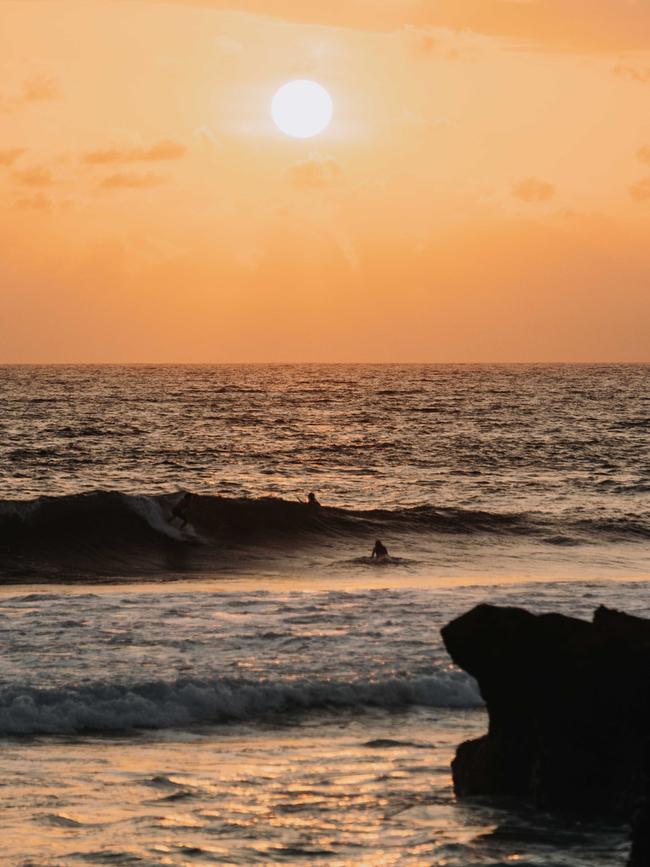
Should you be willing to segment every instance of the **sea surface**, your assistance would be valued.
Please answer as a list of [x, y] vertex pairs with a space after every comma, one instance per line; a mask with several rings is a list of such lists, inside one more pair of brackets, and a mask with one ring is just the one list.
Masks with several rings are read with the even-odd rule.
[[[476, 800], [455, 802], [449, 764], [458, 742], [485, 732], [486, 716], [475, 681], [454, 667], [441, 644], [439, 628], [483, 600], [589, 618], [600, 603], [650, 617], [650, 366], [258, 366], [0, 367], [0, 712], [2, 863], [10, 865], [316, 864], [325, 865], [544, 865], [548, 867], [623, 867], [627, 853], [626, 829], [572, 824], [510, 804]], [[377, 537], [388, 547], [391, 558], [378, 564], [368, 556]], [[308, 492], [316, 492], [321, 507], [305, 504]]]

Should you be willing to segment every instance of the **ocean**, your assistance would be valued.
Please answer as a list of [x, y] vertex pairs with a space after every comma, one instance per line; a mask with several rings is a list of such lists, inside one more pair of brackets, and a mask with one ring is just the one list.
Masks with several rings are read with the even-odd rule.
[[[455, 802], [449, 763], [459, 742], [485, 731], [486, 717], [476, 683], [448, 660], [439, 635], [442, 624], [483, 601], [588, 617], [600, 603], [650, 617], [650, 365], [246, 365], [242, 366], [0, 366], [0, 698], [2, 863], [21, 865], [115, 864], [530, 865], [597, 867], [626, 863], [626, 829], [577, 825], [515, 805], [476, 800]], [[391, 558], [378, 564], [369, 557], [376, 538], [386, 544]], [[307, 493], [315, 492], [321, 507], [306, 505]]]

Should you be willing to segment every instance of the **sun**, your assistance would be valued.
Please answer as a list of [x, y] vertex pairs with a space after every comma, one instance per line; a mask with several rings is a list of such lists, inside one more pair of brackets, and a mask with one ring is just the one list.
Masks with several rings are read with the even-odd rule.
[[320, 84], [311, 80], [302, 79], [288, 82], [279, 89], [273, 97], [271, 109], [273, 119], [278, 128], [285, 134], [291, 137], [304, 139], [313, 137], [324, 131], [330, 123], [333, 115], [333, 103], [328, 91]]

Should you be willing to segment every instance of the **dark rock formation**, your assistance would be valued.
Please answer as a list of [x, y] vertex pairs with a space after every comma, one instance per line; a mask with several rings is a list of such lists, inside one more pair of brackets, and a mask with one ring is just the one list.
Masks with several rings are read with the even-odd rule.
[[629, 863], [630, 867], [650, 867], [650, 790], [646, 796], [646, 800], [635, 816], [633, 827], [633, 841], [631, 857]]
[[[630, 821], [646, 795], [650, 726], [650, 622], [601, 607], [591, 623], [557, 614], [535, 615], [524, 610], [480, 605], [442, 629], [443, 640], [454, 661], [477, 679], [490, 716], [487, 735], [459, 746], [452, 768], [457, 795], [504, 795], [521, 797], [546, 810], [565, 811], [587, 818]], [[638, 821], [637, 865], [648, 865], [647, 806]]]

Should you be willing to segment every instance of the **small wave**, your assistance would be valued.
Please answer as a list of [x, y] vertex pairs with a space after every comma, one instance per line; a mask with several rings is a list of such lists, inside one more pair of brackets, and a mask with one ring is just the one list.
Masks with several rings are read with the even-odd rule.
[[173, 779], [166, 775], [159, 774], [142, 781], [144, 784], [159, 788], [168, 789], [172, 788], [176, 790], [182, 788], [183, 784], [175, 782]]
[[628, 518], [615, 518], [600, 520], [583, 520], [576, 522], [576, 527], [587, 531], [596, 538], [603, 541], [615, 541], [623, 539], [641, 541], [650, 540], [650, 525], [639, 516], [632, 516]]
[[172, 803], [181, 801], [190, 800], [196, 797], [196, 794], [190, 790], [181, 790], [154, 800], [154, 803]]
[[[450, 670], [419, 678], [378, 681], [306, 681], [283, 683], [226, 680], [159, 682], [120, 684], [99, 683], [56, 689], [42, 689], [12, 686], [0, 689], [0, 736], [65, 735], [83, 733], [116, 733], [141, 729], [185, 728], [200, 725], [262, 720], [269, 718], [286, 717], [316, 710], [349, 711], [371, 707], [395, 710], [417, 705], [444, 708], [474, 708], [482, 705], [476, 683], [464, 673]], [[166, 779], [159, 785], [168, 785]]]
[[88, 426], [83, 426], [73, 427], [67, 426], [59, 429], [54, 434], [60, 438], [69, 439], [75, 439], [79, 437], [104, 437], [111, 434], [110, 432], [99, 427], [90, 425]]
[[84, 823], [66, 816], [63, 814], [43, 814], [36, 819], [42, 824], [62, 828], [81, 828], [85, 826]]
[[430, 744], [423, 744], [411, 741], [404, 741], [386, 738], [381, 738], [368, 741], [363, 744], [364, 747], [371, 749], [392, 749], [408, 747], [409, 748], [426, 749], [424, 748], [430, 749], [432, 745]]
[[650, 431], [650, 417], [636, 417], [616, 422], [611, 425], [610, 429], [616, 431], [626, 431], [633, 430]]
[[580, 544], [579, 540], [565, 535], [558, 534], [542, 537], [542, 541], [548, 544], [559, 546], [571, 547]]
[[346, 565], [351, 566], [357, 566], [383, 569], [387, 567], [400, 567], [405, 568], [412, 567], [418, 564], [418, 561], [410, 558], [406, 558], [390, 556], [379, 558], [374, 558], [370, 556], [362, 556], [349, 559], [331, 565], [338, 567]]

